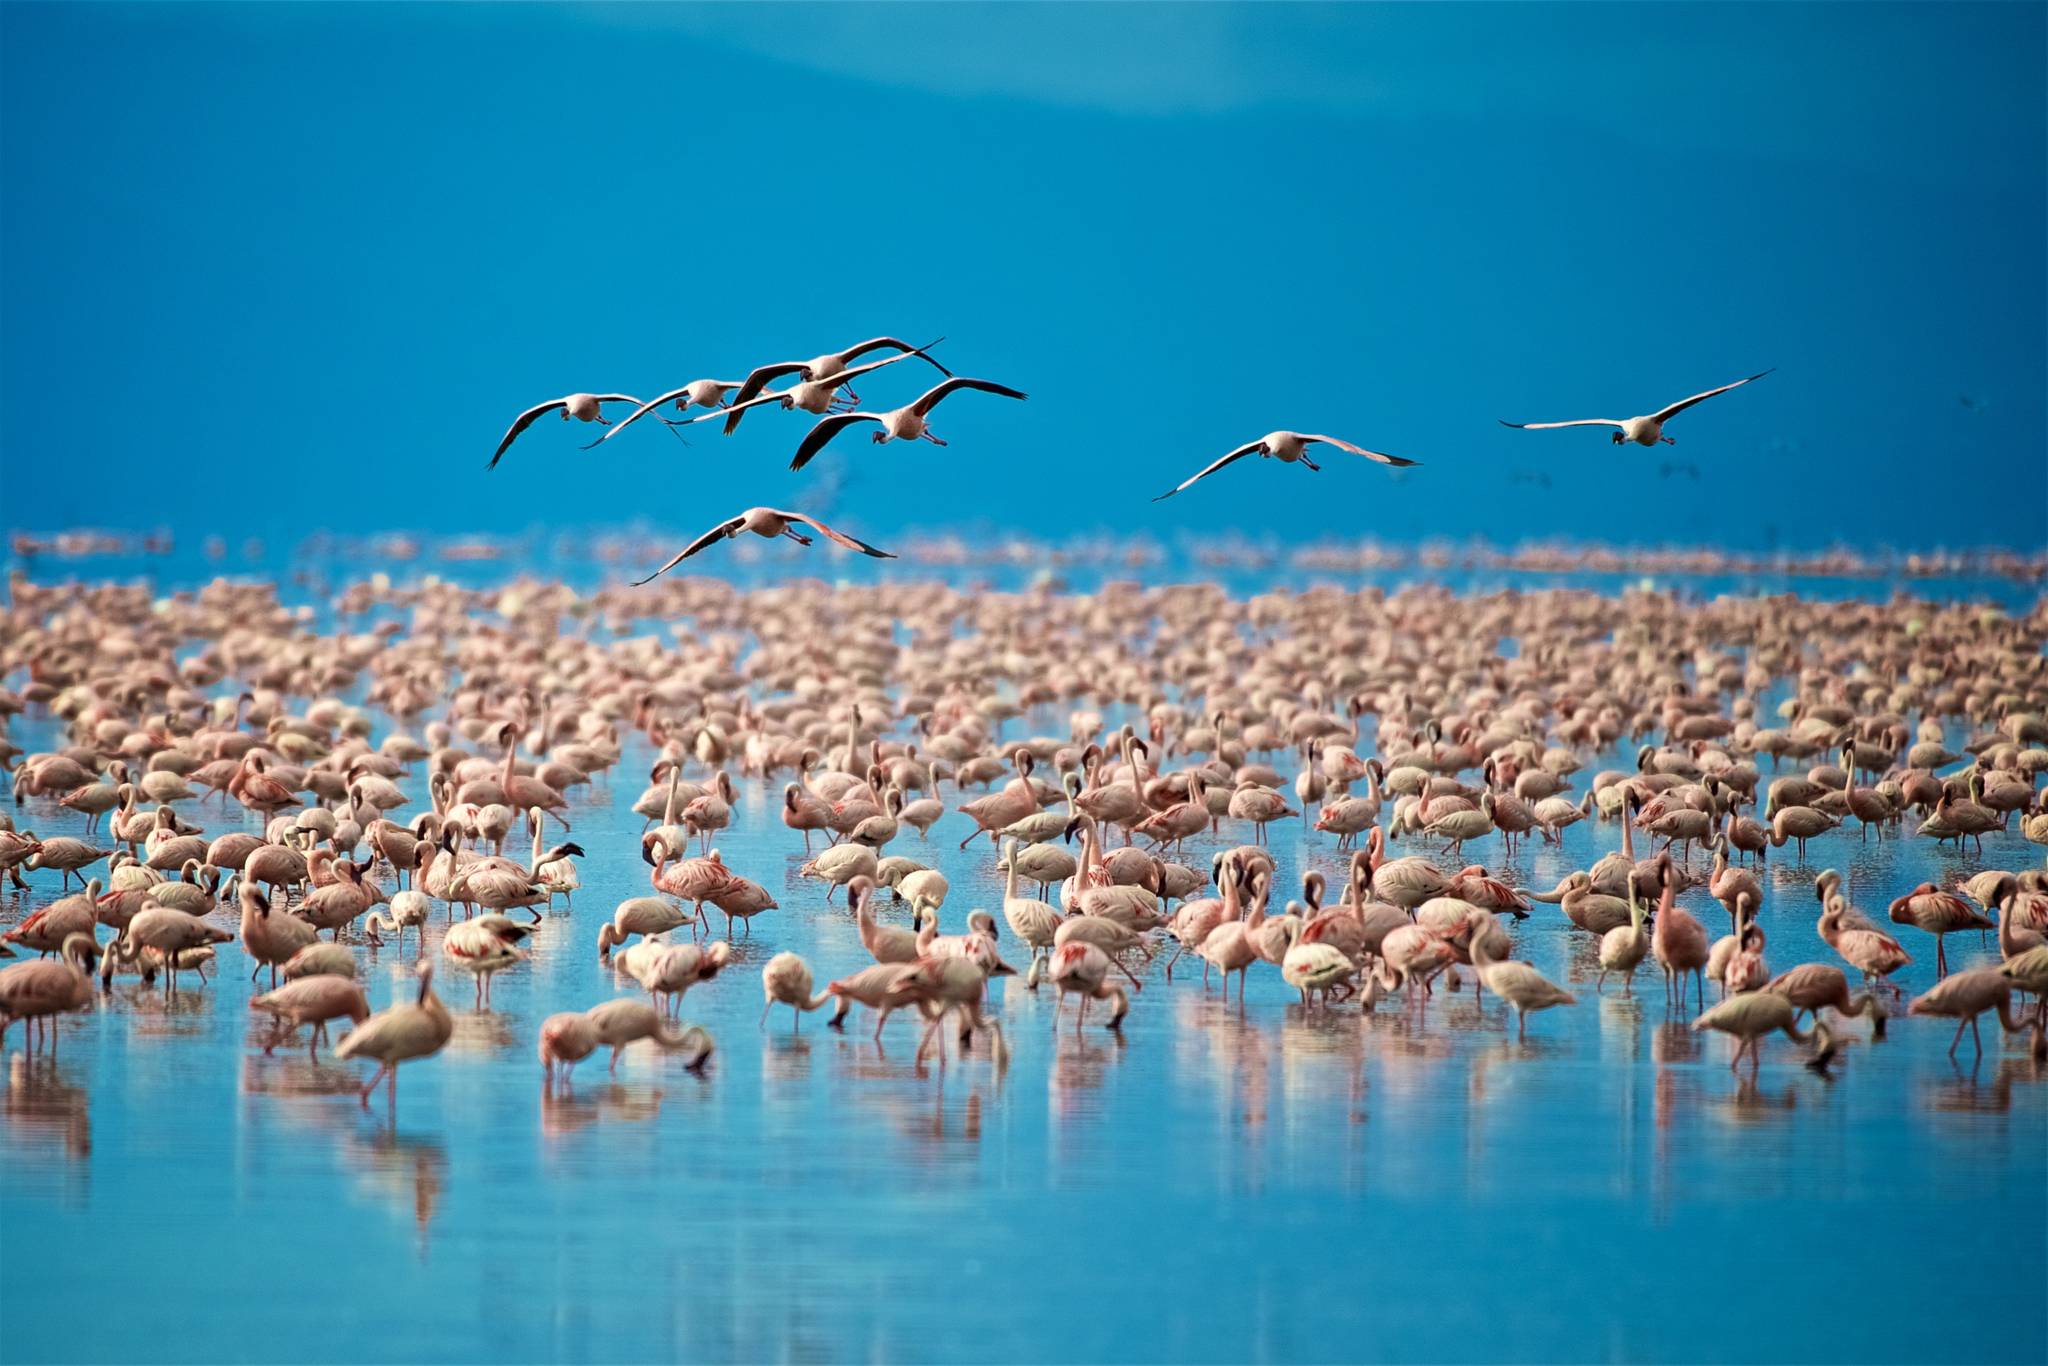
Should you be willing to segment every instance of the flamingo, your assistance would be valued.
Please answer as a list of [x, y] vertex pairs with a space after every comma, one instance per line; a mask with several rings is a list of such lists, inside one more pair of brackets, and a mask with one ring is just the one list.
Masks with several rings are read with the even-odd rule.
[[1285, 463], [1299, 462], [1312, 471], [1319, 472], [1321, 467], [1306, 455], [1308, 446], [1324, 442], [1347, 452], [1358, 454], [1383, 465], [1398, 467], [1412, 467], [1420, 462], [1370, 450], [1333, 436], [1277, 430], [1228, 452], [1179, 484], [1152, 500], [1161, 501], [1187, 489], [1200, 480], [1236, 461], [1255, 454], [1262, 458], [1273, 458]]
[[332, 975], [315, 975], [287, 982], [284, 986], [251, 999], [250, 1008], [273, 1015], [280, 1029], [264, 1046], [266, 1056], [297, 1029], [309, 1024], [315, 1026], [309, 1035], [309, 1057], [317, 1064], [317, 1045], [327, 1021], [346, 1018], [359, 1027], [370, 1017], [367, 999], [360, 985], [351, 979]]
[[1679, 413], [1705, 400], [1743, 386], [1772, 372], [1768, 369], [1746, 378], [1699, 393], [1670, 405], [1652, 414], [1624, 419], [1587, 419], [1553, 422], [1521, 423], [1501, 421], [1501, 425], [1517, 429], [1548, 429], [1581, 426], [1603, 426], [1617, 428], [1612, 437], [1613, 445], [1631, 442], [1651, 448], [1660, 442], [1675, 444], [1675, 439], [1663, 435], [1664, 425]]
[[926, 440], [941, 446], [948, 444], [933, 434], [928, 425], [929, 413], [948, 395], [963, 390], [986, 392], [1023, 401], [1029, 396], [1021, 391], [988, 380], [953, 376], [946, 379], [907, 405], [885, 412], [854, 411], [824, 416], [805, 436], [790, 464], [790, 470], [800, 470], [838, 434], [856, 423], [869, 422], [877, 424], [880, 430], [872, 434], [873, 443], [881, 444], [894, 440]]
[[360, 1093], [360, 1102], [365, 1111], [378, 1082], [388, 1078], [387, 1110], [395, 1122], [395, 1089], [398, 1066], [404, 1062], [435, 1055], [443, 1049], [453, 1034], [453, 1018], [432, 990], [433, 967], [431, 961], [423, 958], [414, 967], [420, 984], [416, 1002], [401, 1002], [373, 1015], [341, 1039], [335, 1049], [335, 1057], [346, 1060], [360, 1056], [378, 1062], [379, 1068]]
[[894, 556], [803, 513], [764, 507], [752, 507], [706, 531], [670, 560], [645, 578], [635, 581], [636, 586], [649, 582], [722, 539], [730, 539], [747, 532], [769, 539], [784, 537], [804, 547], [812, 544], [812, 538], [796, 531], [793, 523], [809, 526], [835, 544], [873, 558], [888, 559]]
[[765, 1027], [770, 1009], [776, 1004], [788, 1004], [792, 1009], [795, 1029], [800, 1030], [801, 1017], [803, 1013], [815, 1010], [831, 1000], [830, 992], [812, 995], [813, 975], [808, 964], [797, 954], [785, 951], [777, 954], [768, 961], [762, 972], [764, 1004], [761, 1022]]
[[1787, 997], [1768, 991], [1753, 991], [1731, 996], [1699, 1014], [1690, 1027], [1696, 1032], [1713, 1029], [1738, 1039], [1738, 1047], [1729, 1066], [1734, 1071], [1746, 1052], [1752, 1057], [1752, 1075], [1760, 1065], [1760, 1041], [1765, 1035], [1780, 1031], [1797, 1043], [1813, 1045], [1815, 1055], [1808, 1065], [1823, 1069], [1836, 1050], [1834, 1039], [1825, 1022], [1817, 1019], [1811, 1031], [1803, 1031], [1796, 1025], [1796, 1009]]
[[74, 932], [65, 938], [56, 961], [36, 960], [12, 965], [0, 971], [0, 1042], [4, 1042], [5, 1030], [16, 1020], [25, 1021], [32, 1051], [36, 1021], [42, 1021], [49, 1049], [55, 1050], [55, 1016], [84, 1008], [94, 998], [89, 972], [98, 950], [92, 933]]
[[[892, 337], [882, 336], [869, 339], [837, 352], [823, 354], [806, 361], [775, 362], [756, 367], [743, 380], [731, 403], [733, 407], [750, 402], [769, 382], [793, 374], [806, 383], [822, 382], [844, 374], [850, 365], [861, 356], [877, 350], [888, 349], [903, 353], [898, 359], [914, 354], [945, 376], [952, 373], [927, 353], [930, 347], [937, 345], [937, 340], [920, 348]], [[859, 401], [849, 389], [848, 398]]]
[[539, 404], [519, 414], [508, 429], [487, 465], [487, 469], [494, 469], [510, 445], [538, 418], [551, 411], [559, 410], [564, 421], [574, 418], [579, 421], [610, 425], [602, 413], [602, 405], [608, 403], [629, 403], [639, 408], [641, 401], [636, 397], [625, 394], [595, 394], [578, 392]]

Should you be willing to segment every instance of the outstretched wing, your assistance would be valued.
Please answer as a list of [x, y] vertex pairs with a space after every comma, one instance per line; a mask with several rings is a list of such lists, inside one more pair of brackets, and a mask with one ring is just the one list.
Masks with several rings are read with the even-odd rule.
[[865, 412], [852, 412], [832, 415], [820, 419], [805, 437], [788, 467], [792, 470], [801, 469], [830, 441], [841, 431], [854, 423], [867, 422], [882, 423], [882, 415]]
[[594, 449], [647, 414], [666, 403], [685, 396], [688, 390], [687, 386], [663, 394], [639, 406], [630, 415], [608, 428], [597, 440], [582, 447], [585, 450]]
[[1314, 434], [1302, 434], [1302, 439], [1308, 443], [1320, 442], [1330, 444], [1348, 452], [1359, 454], [1379, 463], [1397, 467], [1410, 467], [1421, 463], [1416, 461], [1369, 450], [1336, 437]]
[[736, 400], [722, 407], [708, 410], [694, 417], [684, 419], [672, 424], [678, 426], [726, 418], [725, 432], [730, 433], [737, 427], [741, 413], [753, 407], [783, 401], [787, 396], [787, 391], [769, 390], [757, 394], [743, 401]]
[[801, 522], [810, 526], [835, 543], [875, 558], [897, 558], [891, 554], [839, 531], [810, 516], [796, 512], [777, 509], [774, 514], [787, 520]]
[[989, 392], [1016, 399], [1023, 400], [1029, 396], [1023, 392], [988, 380], [960, 377], [950, 377], [919, 397], [911, 406], [911, 411], [921, 417], [927, 415], [944, 397], [958, 390], [967, 389]]
[[804, 369], [804, 362], [782, 362], [762, 366], [750, 371], [734, 395], [728, 410], [732, 415], [724, 431], [729, 434], [737, 427], [738, 413], [733, 411], [758, 394], [770, 382], [783, 376], [800, 372]]
[[893, 337], [877, 337], [861, 343], [841, 353], [849, 362], [870, 351], [886, 348], [893, 348], [905, 354], [918, 354], [943, 375], [950, 376], [952, 372], [926, 353], [930, 346], [934, 346], [945, 340], [943, 336], [922, 347], [916, 347]]
[[566, 406], [567, 398], [560, 398], [536, 406], [520, 414], [513, 422], [501, 441], [487, 467], [494, 468], [513, 441], [541, 415]]
[[1773, 367], [1750, 377], [1700, 393], [1673, 404], [1654, 414], [1654, 420], [1661, 424], [1680, 412], [1707, 399], [1747, 384], [1772, 372]]
[[1186, 489], [1208, 475], [1260, 449], [1262, 441], [1253, 441], [1232, 451], [1218, 459], [1175, 487], [1156, 497], [1151, 501], [1161, 501]]
[[684, 560], [696, 554], [717, 541], [735, 534], [745, 522], [742, 514], [719, 524], [699, 537], [673, 558], [647, 577], [635, 582], [636, 587], [664, 574]]
[[1586, 419], [1556, 422], [1530, 423], [1516, 423], [1500, 420], [1502, 426], [1518, 429], [1546, 429], [1585, 426], [1607, 426], [1619, 429], [1624, 428], [1626, 424], [1618, 420], [1610, 419]]

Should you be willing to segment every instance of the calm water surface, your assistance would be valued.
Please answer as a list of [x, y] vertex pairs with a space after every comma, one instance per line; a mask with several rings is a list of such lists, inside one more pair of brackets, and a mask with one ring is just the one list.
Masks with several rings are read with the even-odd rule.
[[[351, 1095], [369, 1068], [260, 1051], [239, 949], [225, 948], [220, 976], [169, 1001], [126, 980], [99, 1010], [63, 1022], [56, 1062], [26, 1062], [11, 1032], [0, 1169], [0, 1316], [7, 1360], [1070, 1359], [2041, 1361], [2048, 1350], [2039, 1279], [2048, 1196], [2048, 1073], [1988, 1027], [1983, 1057], [1947, 1058], [1948, 1026], [1896, 1019], [1886, 1042], [1858, 1041], [1830, 1080], [1777, 1038], [1755, 1083], [1729, 1072], [1727, 1040], [1694, 1036], [1665, 1006], [1654, 964], [1638, 972], [1635, 997], [1592, 992], [1594, 942], [1546, 905], [1513, 929], [1518, 954], [1581, 993], [1581, 1005], [1536, 1016], [1522, 1045], [1499, 1004], [1440, 994], [1422, 1019], [1398, 1003], [1306, 1016], [1270, 966], [1254, 971], [1244, 1008], [1152, 967], [1123, 1032], [1053, 1030], [1051, 993], [994, 988], [1014, 1056], [914, 1066], [915, 1024], [899, 1016], [877, 1046], [857, 1013], [846, 1036], [782, 1010], [763, 1029], [757, 968], [775, 950], [800, 951], [824, 980], [866, 964], [850, 914], [794, 875], [804, 856], [777, 818], [778, 790], [744, 783], [725, 860], [779, 894], [730, 971], [689, 996], [684, 1015], [714, 1031], [719, 1052], [702, 1078], [656, 1052], [629, 1051], [615, 1078], [587, 1062], [569, 1100], [544, 1099], [533, 1048], [540, 1019], [630, 989], [595, 960], [596, 931], [620, 899], [647, 891], [632, 813], [652, 752], [637, 745], [610, 778], [572, 796], [584, 887], [540, 928], [531, 963], [499, 977], [490, 1014], [471, 1011], [467, 978], [436, 978], [459, 1023], [444, 1055], [403, 1068], [396, 1122]], [[1813, 872], [1833, 863], [1867, 912], [1922, 879], [2031, 863], [2040, 852], [2009, 833], [1964, 857], [1919, 838], [1866, 844], [1840, 835], [1770, 859], [1764, 920], [1772, 969], [1833, 959], [1814, 931]], [[1002, 896], [986, 844], [958, 853], [965, 818], [950, 814], [923, 844], [911, 832], [891, 848], [937, 864], [953, 882], [945, 926]], [[1504, 865], [1494, 839], [1467, 852], [1543, 888], [1619, 843], [1618, 827], [1588, 822]], [[1274, 826], [1284, 889], [1307, 867], [1342, 868], [1331, 839]], [[376, 1008], [408, 990], [406, 953], [359, 947]], [[1906, 929], [1908, 993], [1933, 982], [1932, 940]], [[77, 833], [78, 819], [34, 799], [17, 820], [45, 834]], [[0, 921], [12, 925], [57, 894], [44, 874], [33, 893], [0, 896]], [[1009, 736], [1065, 731], [1063, 711], [1010, 723]], [[185, 803], [212, 835], [253, 817]], [[1994, 946], [1955, 936], [1955, 966], [1996, 958]], [[48, 721], [23, 717], [16, 743], [47, 747]], [[1717, 935], [1726, 916], [1699, 892], [1687, 900]]]

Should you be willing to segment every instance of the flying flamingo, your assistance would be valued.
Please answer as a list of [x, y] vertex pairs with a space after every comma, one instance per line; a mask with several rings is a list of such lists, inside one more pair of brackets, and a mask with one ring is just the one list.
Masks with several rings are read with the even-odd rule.
[[854, 411], [826, 416], [818, 422], [804, 438], [790, 464], [792, 470], [801, 469], [840, 432], [857, 422], [873, 422], [882, 429], [872, 434], [872, 441], [878, 445], [893, 440], [926, 440], [942, 446], [947, 443], [931, 433], [928, 423], [929, 413], [948, 395], [960, 390], [988, 392], [1019, 400], [1028, 398], [1024, 392], [988, 380], [951, 376], [909, 404], [887, 412]]
[[1321, 467], [1306, 454], [1307, 446], [1324, 442], [1347, 452], [1362, 455], [1375, 462], [1394, 467], [1412, 467], [1420, 462], [1369, 450], [1333, 436], [1278, 430], [1232, 450], [1152, 501], [1161, 501], [1185, 490], [1203, 478], [1243, 458], [1255, 454], [1262, 458], [1273, 458], [1285, 463], [1299, 462], [1312, 471], [1320, 472]]
[[1741, 380], [1706, 391], [1672, 404], [1652, 414], [1623, 420], [1609, 419], [1588, 419], [1553, 422], [1515, 423], [1502, 420], [1501, 425], [1518, 429], [1547, 429], [1581, 426], [1604, 426], [1618, 428], [1611, 438], [1614, 445], [1632, 441], [1646, 447], [1652, 447], [1660, 441], [1674, 445], [1676, 440], [1663, 435], [1663, 425], [1679, 413], [1707, 399], [1743, 386], [1772, 372], [1767, 370]]
[[636, 397], [624, 394], [592, 394], [579, 392], [539, 404], [518, 415], [502, 439], [486, 468], [494, 469], [510, 445], [538, 418], [550, 411], [559, 410], [564, 421], [574, 418], [580, 421], [610, 425], [602, 415], [601, 405], [608, 403], [629, 403], [639, 407], [641, 401]]
[[[877, 350], [890, 349], [907, 355], [916, 354], [944, 376], [950, 377], [951, 372], [926, 352], [943, 339], [918, 347], [891, 337], [883, 336], [869, 339], [837, 352], [823, 354], [806, 361], [774, 362], [754, 368], [742, 382], [732, 402], [733, 407], [749, 402], [771, 381], [793, 374], [802, 381], [812, 383], [821, 382], [844, 373], [851, 364], [861, 356]], [[857, 402], [859, 398], [849, 390], [848, 397]]]
[[812, 538], [796, 531], [792, 524], [799, 523], [809, 526], [835, 544], [874, 558], [896, 558], [892, 554], [835, 529], [817, 519], [801, 513], [764, 507], [754, 507], [712, 528], [651, 574], [635, 582], [636, 586], [649, 582], [720, 540], [733, 538], [748, 531], [768, 539], [786, 537], [803, 546], [812, 545]]

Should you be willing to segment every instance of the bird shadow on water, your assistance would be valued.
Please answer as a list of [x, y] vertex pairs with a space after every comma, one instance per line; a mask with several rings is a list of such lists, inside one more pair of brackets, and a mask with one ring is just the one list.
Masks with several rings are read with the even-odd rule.
[[[579, 1092], [571, 1086], [543, 1087], [541, 1095], [540, 1127], [543, 1137], [550, 1140], [561, 1139], [602, 1122], [637, 1124], [655, 1120], [661, 1112], [666, 1093], [661, 1087], [637, 1086], [608, 1081]], [[708, 1084], [708, 1080], [699, 1078], [700, 1084]]]
[[210, 991], [181, 989], [167, 994], [161, 989], [138, 982], [127, 988], [116, 988], [101, 997], [106, 1005], [117, 1007], [116, 1013], [128, 1015], [133, 1022], [130, 1038], [138, 1040], [199, 1037], [204, 1034], [213, 1016], [213, 997]]
[[422, 1262], [426, 1259], [432, 1222], [440, 1207], [447, 1183], [448, 1161], [445, 1147], [436, 1139], [401, 1134], [395, 1130], [395, 1119], [387, 1117], [339, 1129], [339, 1158], [355, 1176], [356, 1188], [376, 1201], [412, 1218], [416, 1233], [416, 1251]]
[[1992, 1062], [1980, 1055], [1967, 1063], [1955, 1058], [1952, 1077], [1921, 1079], [1915, 1097], [1921, 1108], [1932, 1113], [1963, 1113], [2002, 1114], [2011, 1111], [2013, 1090], [2017, 1086], [2038, 1086], [2048, 1075], [2048, 1065], [2030, 1057], [2001, 1057]]
[[71, 1162], [81, 1182], [89, 1170], [92, 1145], [89, 1093], [65, 1080], [56, 1061], [15, 1052], [8, 1057], [8, 1085], [0, 1116], [4, 1116], [10, 1163], [30, 1162], [41, 1144], [48, 1143]]

